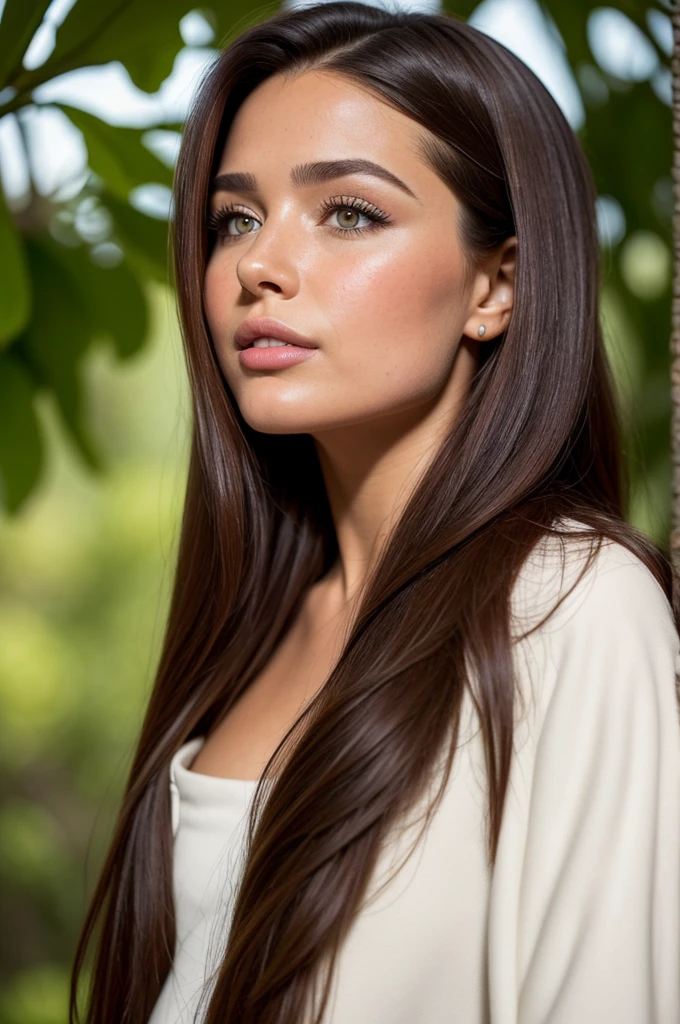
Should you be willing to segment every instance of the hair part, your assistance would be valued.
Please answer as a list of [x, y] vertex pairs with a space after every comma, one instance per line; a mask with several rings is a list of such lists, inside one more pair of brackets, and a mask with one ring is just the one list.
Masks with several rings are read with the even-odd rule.
[[[544, 85], [522, 61], [496, 41], [452, 15], [386, 11], [356, 2], [334, 2], [278, 13], [236, 37], [209, 67], [186, 123], [175, 175], [175, 215], [171, 239], [180, 319], [192, 396], [193, 432], [174, 587], [157, 672], [109, 851], [85, 921], [73, 968], [70, 1020], [78, 1021], [76, 989], [90, 946], [94, 949], [87, 1024], [146, 1024], [172, 963], [175, 940], [169, 777], [170, 759], [185, 741], [210, 732], [248, 688], [294, 620], [307, 590], [336, 562], [338, 547], [319, 462], [310, 435], [263, 435], [247, 425], [219, 368], [203, 311], [203, 279], [211, 248], [205, 225], [209, 186], [237, 109], [270, 76], [319, 69], [345, 76], [418, 124], [422, 157], [461, 202], [460, 242], [471, 267], [513, 234], [518, 238], [515, 301], [507, 330], [482, 346], [482, 360], [460, 413], [401, 515], [375, 568], [366, 579], [360, 606], [341, 656], [323, 686], [273, 753], [257, 788], [249, 825], [247, 856], [222, 963], [207, 998], [205, 1024], [296, 1024], [308, 1014], [318, 1024], [327, 1002], [338, 951], [362, 905], [373, 870], [391, 829], [428, 791], [440, 762], [445, 766], [430, 812], [435, 810], [455, 757], [463, 698], [471, 698], [482, 729], [488, 786], [487, 843], [489, 866], [494, 863], [508, 781], [518, 692], [512, 664], [511, 596], [522, 567], [535, 545], [568, 517], [584, 526], [591, 563], [604, 537], [625, 545], [649, 567], [680, 615], [668, 555], [625, 521], [628, 484], [622, 459], [619, 409], [599, 323], [599, 250], [591, 173], [577, 138]], [[265, 801], [264, 778], [274, 781]]]

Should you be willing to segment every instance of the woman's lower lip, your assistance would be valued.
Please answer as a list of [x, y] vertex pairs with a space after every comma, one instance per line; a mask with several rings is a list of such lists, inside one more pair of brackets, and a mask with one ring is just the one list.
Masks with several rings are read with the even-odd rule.
[[305, 360], [313, 355], [318, 349], [291, 345], [283, 346], [257, 347], [252, 346], [243, 349], [238, 353], [241, 364], [251, 369], [264, 370], [282, 368]]

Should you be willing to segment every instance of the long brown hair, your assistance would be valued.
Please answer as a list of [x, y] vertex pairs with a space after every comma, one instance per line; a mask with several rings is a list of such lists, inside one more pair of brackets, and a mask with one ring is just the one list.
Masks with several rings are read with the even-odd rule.
[[448, 774], [455, 754], [463, 694], [470, 693], [482, 728], [488, 783], [488, 861], [494, 863], [511, 760], [516, 683], [511, 662], [510, 596], [520, 568], [533, 546], [564, 517], [579, 520], [595, 554], [604, 536], [625, 545], [648, 566], [680, 617], [668, 554], [626, 522], [627, 488], [618, 405], [599, 323], [599, 251], [591, 174], [578, 140], [548, 91], [523, 62], [494, 40], [454, 16], [383, 10], [357, 2], [335, 2], [277, 13], [240, 34], [210, 65], [187, 121], [176, 171], [172, 243], [178, 302], [192, 395], [193, 435], [173, 594], [155, 681], [111, 845], [79, 941], [72, 978], [71, 1021], [77, 1020], [76, 989], [90, 945], [94, 945], [88, 1024], [145, 1024], [171, 966], [175, 940], [172, 892], [169, 762], [182, 743], [210, 731], [257, 676], [295, 617], [307, 589], [333, 566], [339, 551], [312, 436], [264, 434], [248, 427], [220, 371], [201, 306], [203, 279], [212, 241], [206, 229], [207, 194], [234, 114], [253, 89], [272, 75], [325, 67], [360, 84], [426, 129], [421, 155], [463, 204], [459, 238], [471, 266], [512, 234], [519, 238], [514, 307], [507, 331], [481, 347], [483, 357], [462, 410], [412, 496], [369, 579], [342, 655], [320, 691], [288, 733], [264, 769], [273, 787], [257, 786], [247, 856], [226, 950], [207, 1009], [207, 1024], [300, 1024], [326, 965], [321, 1003], [313, 1021], [321, 1020], [337, 952], [361, 904], [389, 826], [422, 794], [442, 749]]

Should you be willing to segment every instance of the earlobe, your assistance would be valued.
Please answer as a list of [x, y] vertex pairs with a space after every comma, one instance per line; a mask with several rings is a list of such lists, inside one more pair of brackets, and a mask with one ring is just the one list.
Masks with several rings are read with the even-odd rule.
[[504, 241], [492, 259], [490, 268], [483, 274], [486, 281], [487, 290], [476, 306], [472, 307], [475, 311], [470, 319], [482, 316], [486, 317], [486, 322], [481, 324], [471, 323], [468, 329], [475, 339], [492, 340], [507, 329], [514, 302], [515, 251], [517, 243], [516, 235]]

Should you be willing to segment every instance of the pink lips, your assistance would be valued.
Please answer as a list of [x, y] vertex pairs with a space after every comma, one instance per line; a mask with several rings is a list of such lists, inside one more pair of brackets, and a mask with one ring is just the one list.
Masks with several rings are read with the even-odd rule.
[[316, 343], [311, 339], [304, 337], [277, 319], [266, 317], [259, 317], [245, 319], [237, 329], [234, 336], [235, 344], [241, 348], [245, 348], [258, 338], [273, 338], [295, 346], [306, 348], [317, 348]]
[[[283, 368], [305, 360], [313, 355], [317, 348], [315, 341], [299, 334], [280, 321], [267, 317], [245, 319], [235, 332], [234, 339], [236, 345], [239, 349], [239, 362], [248, 368], [262, 370]], [[259, 338], [271, 338], [285, 342], [285, 346], [261, 347], [246, 347]]]
[[282, 347], [250, 348], [242, 349], [239, 353], [239, 360], [242, 365], [251, 369], [262, 370], [277, 369], [292, 365], [313, 357], [317, 349], [288, 345]]

